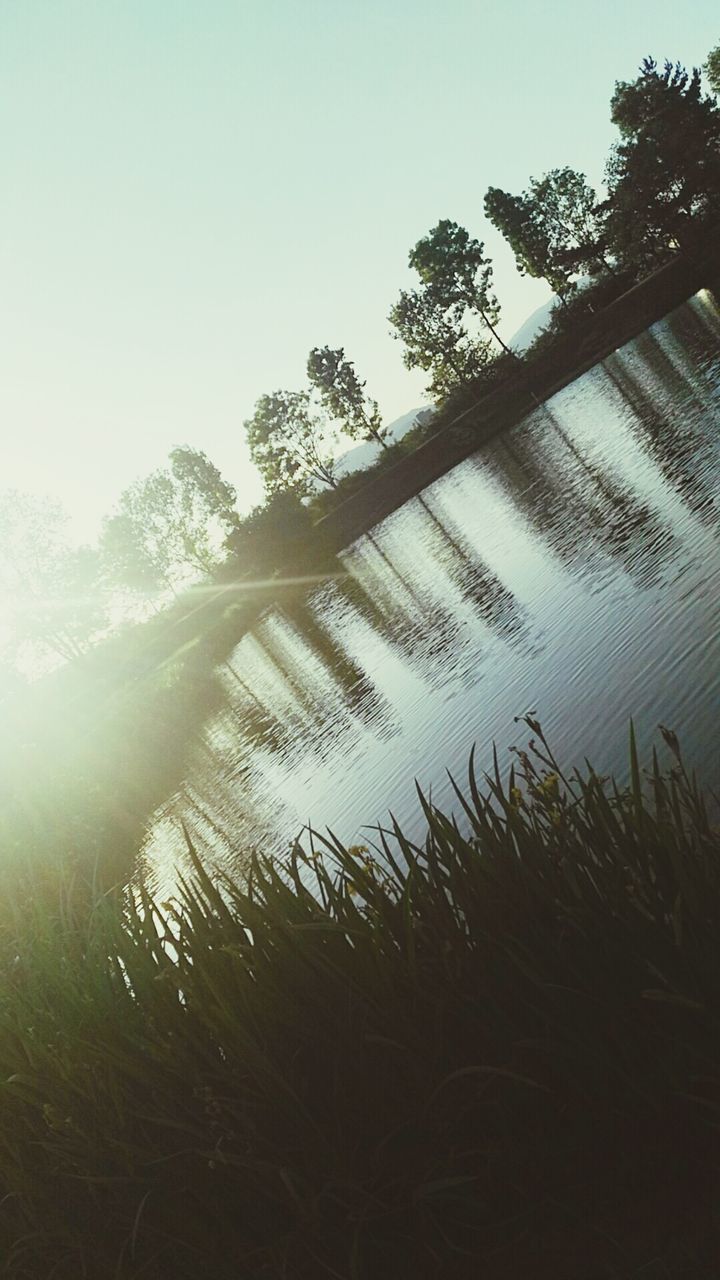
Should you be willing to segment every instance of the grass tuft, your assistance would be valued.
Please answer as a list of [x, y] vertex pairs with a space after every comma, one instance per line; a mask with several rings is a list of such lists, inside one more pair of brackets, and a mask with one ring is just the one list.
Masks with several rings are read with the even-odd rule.
[[171, 903], [156, 902], [145, 888], [94, 895], [77, 874], [7, 885], [0, 922], [0, 1243], [5, 1275], [22, 1279], [234, 1277], [476, 1277], [710, 1277], [719, 1241], [712, 1200], [718, 1187], [720, 1084], [720, 835], [669, 731], [672, 766], [663, 773], [656, 755], [644, 776], [630, 730], [630, 784], [626, 789], [586, 768], [564, 776], [536, 720], [527, 718], [534, 740], [504, 779], [498, 764], [481, 780], [471, 759], [467, 789], [456, 788], [462, 827], [419, 794], [427, 834], [421, 845], [409, 840], [394, 821], [373, 846], [351, 846], [315, 832], [281, 862], [255, 854], [247, 880], [211, 876], [191, 847], [193, 871]]

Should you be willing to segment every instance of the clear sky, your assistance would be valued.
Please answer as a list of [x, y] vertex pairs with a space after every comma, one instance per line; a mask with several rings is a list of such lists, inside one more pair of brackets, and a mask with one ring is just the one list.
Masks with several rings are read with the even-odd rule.
[[308, 349], [315, 345], [343, 345], [389, 421], [424, 401], [422, 376], [406, 371], [385, 317], [400, 288], [410, 283], [407, 250], [442, 217], [454, 218], [483, 240], [494, 261], [506, 337], [548, 296], [544, 284], [518, 278], [509, 252], [482, 215], [483, 195], [489, 184], [519, 191], [531, 176], [569, 163], [598, 183], [613, 134], [608, 106], [615, 79], [631, 79], [643, 54], [700, 64], [720, 39], [718, 0], [227, 0], [0, 0], [0, 486], [52, 493], [63, 500], [81, 537], [91, 537], [125, 485], [163, 463], [172, 445], [187, 443], [205, 450], [238, 489], [241, 508], [259, 500], [261, 489], [245, 450], [242, 425], [262, 392], [301, 386]]

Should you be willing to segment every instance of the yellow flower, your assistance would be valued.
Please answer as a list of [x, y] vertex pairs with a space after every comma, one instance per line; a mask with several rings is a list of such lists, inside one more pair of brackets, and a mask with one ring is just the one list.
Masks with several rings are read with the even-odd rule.
[[546, 777], [540, 785], [540, 790], [547, 794], [554, 794], [558, 788], [558, 774], [550, 773]]

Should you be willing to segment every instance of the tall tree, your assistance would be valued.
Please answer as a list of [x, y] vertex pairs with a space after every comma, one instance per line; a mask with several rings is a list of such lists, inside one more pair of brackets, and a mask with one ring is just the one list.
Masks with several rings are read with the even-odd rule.
[[573, 290], [572, 276], [584, 270], [594, 274], [604, 269], [613, 270], [604, 251], [604, 229], [596, 195], [583, 174], [566, 167], [550, 171], [538, 179], [531, 179], [527, 190], [517, 197], [493, 187], [486, 194], [484, 207], [486, 215], [506, 239], [515, 253], [517, 267], [521, 273], [545, 279], [562, 300]]
[[714, 94], [720, 95], [720, 44], [716, 48], [711, 51], [704, 66], [709, 84]]
[[635, 81], [617, 83], [611, 105], [612, 120], [620, 130], [621, 138], [613, 151], [607, 169], [609, 198], [606, 204], [610, 244], [618, 258], [627, 262], [649, 260], [683, 243], [691, 233], [693, 220], [720, 216], [720, 111], [712, 98], [702, 93], [700, 73], [666, 61], [662, 70], [652, 58], [645, 59]]
[[409, 265], [417, 271], [424, 288], [444, 306], [446, 312], [459, 324], [469, 315], [480, 324], [506, 353], [512, 354], [496, 330], [501, 308], [492, 290], [492, 264], [490, 259], [485, 257], [483, 244], [469, 235], [466, 229], [446, 218], [416, 243], [409, 256]]
[[569, 284], [569, 273], [565, 270], [559, 271], [557, 263], [553, 262], [547, 235], [537, 215], [538, 209], [526, 194], [513, 195], [498, 188], [490, 187], [485, 195], [484, 210], [489, 220], [503, 236], [513, 251], [519, 273], [537, 278], [545, 278], [556, 293], [562, 296], [567, 292]]
[[307, 372], [310, 383], [316, 390], [323, 406], [331, 417], [339, 420], [346, 435], [354, 440], [374, 440], [387, 449], [378, 403], [365, 394], [365, 382], [360, 382], [352, 362], [345, 358], [344, 348], [334, 349], [326, 347], [313, 349], [308, 356]]
[[314, 480], [335, 488], [332, 446], [335, 436], [324, 417], [313, 411], [308, 391], [293, 392], [281, 390], [261, 397], [257, 402], [253, 417], [244, 423], [252, 460], [259, 470], [269, 495], [291, 488], [303, 493], [310, 491]]
[[419, 240], [409, 254], [409, 264], [420, 276], [421, 288], [403, 292], [388, 316], [396, 334], [405, 346], [404, 361], [407, 367], [420, 367], [432, 373], [428, 391], [436, 398], [444, 398], [460, 384], [477, 379], [487, 368], [491, 360], [490, 347], [493, 340], [508, 354], [512, 354], [498, 333], [499, 306], [492, 290], [492, 264], [484, 255], [483, 245], [455, 222], [443, 219], [424, 237]]
[[388, 316], [395, 332], [393, 336], [402, 341], [404, 347], [403, 358], [406, 367], [423, 369], [432, 375], [427, 390], [434, 399], [443, 400], [458, 386], [478, 378], [487, 368], [489, 361], [489, 343], [472, 339], [453, 311], [449, 312], [443, 300], [430, 290], [402, 291]]
[[587, 271], [594, 275], [603, 270], [613, 271], [604, 250], [604, 221], [599, 209], [597, 194], [589, 184], [585, 175], [569, 167], [551, 170], [539, 179], [530, 179], [528, 196], [538, 212], [538, 219], [546, 237], [550, 260], [559, 272], [573, 272]]
[[101, 550], [108, 577], [114, 585], [151, 596], [164, 589], [173, 589], [193, 576], [210, 573], [220, 560], [224, 540], [239, 520], [234, 507], [235, 491], [203, 452], [184, 446], [171, 451], [168, 466], [131, 485], [121, 495], [117, 511], [105, 521], [101, 538]]
[[106, 599], [101, 586], [97, 553], [91, 547], [74, 547], [68, 535], [68, 517], [58, 502], [11, 490], [0, 494], [0, 594], [3, 606], [3, 644], [13, 662], [45, 663], [49, 655], [68, 660], [86, 652], [93, 640], [108, 624]]

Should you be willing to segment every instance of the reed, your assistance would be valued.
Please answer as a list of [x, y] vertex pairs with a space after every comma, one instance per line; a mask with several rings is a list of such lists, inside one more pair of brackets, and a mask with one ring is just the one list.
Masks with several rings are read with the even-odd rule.
[[419, 792], [427, 836], [412, 843], [392, 821], [366, 849], [312, 834], [281, 862], [255, 854], [242, 881], [210, 873], [197, 857], [174, 902], [158, 903], [144, 888], [96, 895], [80, 876], [32, 877], [5, 887], [0, 926], [0, 1243], [6, 1274], [28, 1280], [230, 1277], [412, 1277], [694, 1278], [716, 1274], [720, 1021], [720, 835], [670, 733], [671, 767], [641, 770], [631, 732], [629, 786], [599, 777], [589, 765], [564, 777], [535, 720], [528, 720], [535, 739], [509, 772], [477, 778], [472, 759], [466, 787], [457, 787], [457, 819], [440, 812]]

